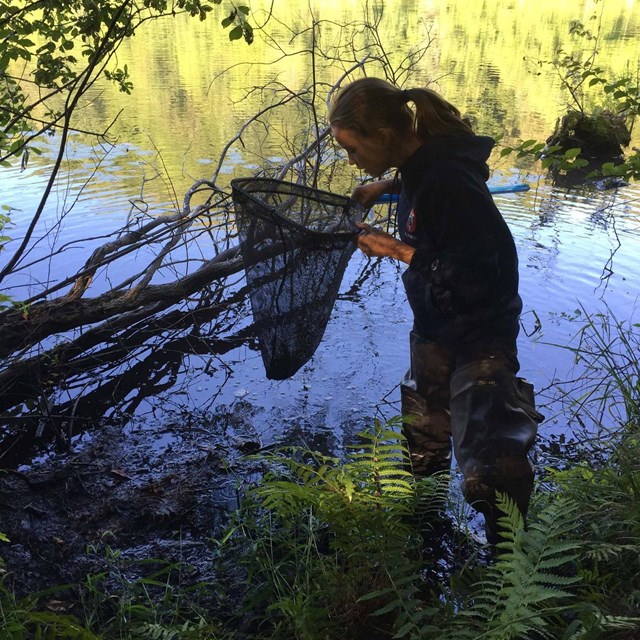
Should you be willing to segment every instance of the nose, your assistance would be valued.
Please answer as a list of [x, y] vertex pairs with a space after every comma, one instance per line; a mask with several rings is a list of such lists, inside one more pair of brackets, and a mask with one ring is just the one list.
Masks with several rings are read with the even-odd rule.
[[348, 157], [348, 161], [349, 165], [355, 165], [356, 163], [351, 154], [349, 152]]

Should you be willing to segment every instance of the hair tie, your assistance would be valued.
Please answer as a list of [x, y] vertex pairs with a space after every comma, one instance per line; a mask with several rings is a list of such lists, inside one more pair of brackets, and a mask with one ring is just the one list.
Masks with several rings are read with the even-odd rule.
[[409, 91], [407, 90], [402, 90], [402, 97], [404, 102], [406, 103], [411, 100], [410, 96], [409, 95]]

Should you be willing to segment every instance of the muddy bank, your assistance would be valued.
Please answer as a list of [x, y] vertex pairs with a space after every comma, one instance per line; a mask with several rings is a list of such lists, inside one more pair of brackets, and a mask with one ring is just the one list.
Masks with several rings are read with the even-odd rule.
[[117, 549], [121, 558], [132, 561], [150, 558], [186, 563], [182, 579], [194, 583], [213, 579], [211, 539], [222, 531], [236, 502], [238, 488], [257, 468], [242, 455], [259, 451], [263, 445], [250, 428], [251, 405], [239, 403], [234, 406], [221, 407], [206, 419], [177, 421], [161, 429], [141, 428], [106, 423], [75, 444], [71, 452], [53, 454], [18, 469], [0, 471], [0, 528], [10, 539], [10, 543], [0, 543], [0, 551], [18, 593], [35, 592], [50, 586], [83, 581], [85, 576], [107, 570], [111, 549]]

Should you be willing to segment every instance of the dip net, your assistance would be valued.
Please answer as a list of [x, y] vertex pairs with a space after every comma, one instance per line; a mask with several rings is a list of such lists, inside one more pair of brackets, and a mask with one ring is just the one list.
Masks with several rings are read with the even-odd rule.
[[264, 178], [234, 179], [231, 183], [237, 226], [259, 346], [267, 375], [271, 379], [286, 379], [295, 374], [314, 354], [323, 336], [339, 290], [346, 266], [355, 248], [356, 222], [361, 221], [367, 210], [349, 198], [297, 184]]

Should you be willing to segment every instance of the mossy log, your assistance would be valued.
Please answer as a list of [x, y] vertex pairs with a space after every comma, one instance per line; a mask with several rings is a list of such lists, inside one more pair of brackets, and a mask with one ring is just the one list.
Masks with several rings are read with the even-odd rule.
[[588, 114], [580, 111], [571, 110], [556, 122], [554, 132], [547, 140], [548, 146], [559, 146], [562, 152], [575, 148], [581, 148], [583, 157], [603, 162], [611, 162], [622, 161], [624, 156], [624, 149], [630, 144], [631, 134], [624, 116], [605, 110]]

